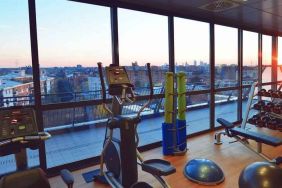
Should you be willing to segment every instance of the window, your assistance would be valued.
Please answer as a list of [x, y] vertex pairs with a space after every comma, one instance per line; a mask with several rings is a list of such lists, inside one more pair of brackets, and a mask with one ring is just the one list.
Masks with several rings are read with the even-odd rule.
[[209, 53], [209, 24], [207, 23], [185, 19], [179, 18], [175, 18], [174, 25], [175, 52], [176, 72], [182, 71], [187, 74], [187, 90], [204, 90], [210, 88], [210, 76]]
[[[272, 82], [271, 81], [272, 73], [271, 75], [272, 69], [272, 38], [271, 36], [263, 35], [262, 42], [262, 83]], [[271, 86], [267, 87], [266, 88], [266, 89], [270, 89]]]
[[[0, 85], [0, 106], [3, 107], [15, 106], [30, 105], [34, 103], [33, 98], [33, 85], [32, 66], [30, 44], [30, 38], [28, 10], [28, 1], [22, 0], [2, 0], [0, 3], [0, 18], [1, 16], [0, 25]], [[20, 89], [24, 84], [26, 88], [27, 86], [28, 92], [20, 92], [10, 93], [9, 89], [15, 90]]]
[[[119, 55], [120, 59], [119, 61], [120, 65], [125, 66], [132, 82], [135, 86], [135, 91], [140, 95], [149, 95], [148, 84], [148, 78], [145, 66], [146, 63], [151, 63], [152, 75], [154, 86], [154, 94], [164, 93], [165, 72], [169, 71], [168, 66], [168, 18], [164, 16], [118, 8], [119, 40]], [[156, 99], [151, 104], [149, 109], [142, 114], [145, 119], [138, 127], [138, 131], [140, 138], [140, 145], [148, 144], [157, 141], [161, 141], [161, 125], [163, 121], [163, 99]], [[155, 114], [154, 118], [150, 118], [152, 114]], [[140, 104], [144, 104], [144, 101], [140, 101]], [[137, 105], [130, 105], [133, 107]], [[159, 115], [162, 115], [159, 117], [155, 117]]]
[[256, 33], [251, 32], [247, 31], [243, 31], [243, 85], [251, 85], [253, 82], [258, 80], [258, 34]]
[[39, 56], [41, 80], [42, 100], [42, 104], [79, 101], [84, 100], [93, 100], [100, 87], [94, 87], [96, 82], [100, 82], [97, 70], [97, 62], [102, 62], [104, 66], [111, 64], [111, 41], [110, 18], [110, 8], [74, 2], [57, 0], [50, 1], [36, 0], [37, 16], [37, 21]]
[[238, 29], [223, 26], [217, 25], [215, 25], [215, 88], [221, 88], [238, 86], [238, 75], [237, 77], [238, 71]]
[[277, 76], [277, 81], [282, 81], [282, 37], [278, 37], [278, 61]]
[[[75, 2], [56, 0], [52, 1], [36, 0], [38, 40], [40, 71], [42, 98], [42, 104], [74, 102], [97, 99], [101, 98], [100, 91], [100, 81], [97, 66], [97, 62], [102, 62], [104, 66], [111, 64], [111, 40], [110, 17], [110, 7], [105, 7]], [[105, 129], [105, 126], [96, 126], [101, 122], [105, 122], [107, 118], [104, 111], [100, 106], [95, 105], [93, 106], [88, 106], [55, 110], [43, 111], [43, 123], [44, 129], [52, 134], [52, 139], [45, 141], [46, 148], [47, 166], [49, 168], [81, 160], [99, 155], [102, 149]]]
[[[0, 3], [0, 65], [0, 107], [21, 106], [30, 105], [34, 104], [33, 95], [33, 85], [32, 66], [30, 42], [29, 17], [28, 8], [28, 0], [1, 0]], [[0, 170], [0, 174], [11, 172], [16, 170], [16, 163], [14, 155], [0, 157], [0, 162], [1, 166]], [[30, 151], [32, 150], [27, 150], [28, 160], [28, 166], [31, 167], [39, 165], [38, 150]], [[24, 86], [27, 91], [21, 91]]]
[[[174, 18], [174, 30], [175, 50], [175, 54], [176, 72], [185, 72], [187, 78], [186, 89], [189, 91], [202, 90], [206, 90], [210, 88], [210, 76], [209, 53], [209, 25], [208, 23], [179, 18]], [[188, 110], [186, 114], [187, 130], [187, 134], [190, 134], [209, 129], [210, 125], [209, 100], [209, 94], [200, 94], [198, 95], [190, 95], [186, 97], [187, 105]]]

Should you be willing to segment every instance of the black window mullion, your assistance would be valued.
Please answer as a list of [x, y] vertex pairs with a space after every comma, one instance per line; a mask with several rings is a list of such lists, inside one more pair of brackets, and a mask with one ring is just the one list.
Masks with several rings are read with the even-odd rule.
[[259, 33], [258, 38], [258, 77], [259, 89], [263, 88], [262, 87], [261, 85], [262, 83], [262, 49], [263, 51], [262, 46], [262, 35], [263, 34]]
[[210, 26], [210, 102], [210, 128], [213, 130], [215, 127], [215, 85], [214, 87], [215, 79], [215, 41], [214, 28], [214, 24], [211, 23]]
[[[29, 11], [29, 16], [30, 34], [31, 46], [32, 64], [33, 78], [34, 86], [34, 90], [35, 108], [37, 119], [38, 128], [39, 132], [44, 130], [43, 121], [43, 116], [41, 106], [42, 106], [41, 101], [41, 97], [40, 76], [40, 71], [38, 53], [38, 46], [37, 33], [36, 12], [35, 0], [30, 0], [28, 1]], [[39, 156], [40, 164], [41, 168], [45, 170], [47, 169], [46, 158], [46, 154], [45, 145], [44, 143], [40, 143], [39, 150]]]
[[237, 72], [238, 80], [238, 84], [239, 88], [238, 93], [238, 101], [237, 116], [237, 120], [240, 121], [242, 120], [242, 100], [243, 86], [242, 88], [243, 82], [242, 84], [243, 80], [243, 31], [242, 29], [238, 29], [238, 74]]

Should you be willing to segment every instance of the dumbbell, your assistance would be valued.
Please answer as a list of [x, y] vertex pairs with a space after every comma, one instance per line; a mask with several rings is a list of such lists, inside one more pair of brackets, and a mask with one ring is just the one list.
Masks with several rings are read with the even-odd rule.
[[258, 119], [255, 125], [258, 127], [264, 127], [265, 126], [265, 122], [261, 119]]
[[251, 117], [253, 118], [249, 118], [247, 122], [250, 123], [248, 124], [256, 125], [256, 121], [257, 123], [258, 118], [257, 118]]
[[265, 105], [265, 102], [264, 101], [260, 101], [258, 102], [255, 104], [254, 104], [253, 108], [254, 106], [254, 109], [258, 110], [262, 110]]
[[257, 115], [252, 115], [254, 116], [248, 119], [248, 123], [255, 125], [256, 125], [259, 120], [261, 117], [261, 115], [259, 114], [255, 114]]
[[269, 96], [274, 98], [278, 98], [279, 96], [277, 92], [271, 89], [269, 91], [268, 89]]
[[273, 112], [277, 114], [281, 114], [282, 112], [282, 104], [276, 104], [273, 108], [272, 112]]
[[263, 127], [265, 123], [266, 119], [264, 118], [266, 117], [265, 113], [262, 113], [254, 115], [251, 119], [250, 118], [248, 122], [259, 127]]
[[272, 112], [273, 109], [275, 105], [273, 104], [275, 103], [270, 102], [268, 103], [264, 106], [263, 105], [263, 110], [266, 112]]
[[268, 116], [261, 116], [259, 120], [258, 120], [256, 125], [259, 127], [266, 127], [267, 123], [272, 119]]
[[266, 123], [270, 121], [271, 119], [272, 121], [272, 118], [266, 115], [267, 116], [262, 116], [261, 118], [264, 123]]
[[270, 129], [275, 130], [277, 129], [277, 125], [280, 123], [277, 121], [278, 120], [274, 118], [272, 119], [266, 123], [266, 127]]
[[258, 91], [258, 95], [261, 96], [266, 96], [267, 94], [267, 93], [266, 89], [260, 89], [262, 90]]
[[282, 92], [280, 91], [275, 91], [274, 93], [273, 91], [272, 97], [277, 98], [282, 98]]
[[282, 91], [276, 91], [278, 95], [278, 98], [282, 98]]
[[265, 127], [266, 121], [267, 123], [270, 119], [270, 118], [266, 112], [264, 112], [257, 114], [258, 118], [258, 119], [256, 123], [256, 126], [261, 127]]
[[276, 130], [282, 131], [282, 123], [279, 123], [278, 125], [277, 123]]

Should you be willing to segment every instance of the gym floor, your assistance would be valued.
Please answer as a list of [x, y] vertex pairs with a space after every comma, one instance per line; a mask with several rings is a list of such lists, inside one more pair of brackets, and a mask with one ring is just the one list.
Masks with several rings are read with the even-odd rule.
[[[158, 158], [163, 158], [169, 161], [177, 168], [177, 172], [174, 174], [166, 177], [166, 179], [172, 187], [178, 188], [187, 187], [191, 188], [206, 187], [191, 182], [184, 177], [183, 172], [183, 168], [187, 161], [196, 158], [206, 158], [215, 161], [223, 170], [225, 174], [225, 180], [222, 184], [215, 186], [211, 186], [214, 188], [238, 188], [238, 181], [241, 170], [250, 163], [258, 161], [263, 161], [263, 159], [241, 144], [237, 142], [233, 143], [228, 143], [234, 139], [223, 136], [222, 140], [225, 142], [219, 146], [213, 144], [214, 140], [214, 133], [209, 133], [189, 139], [188, 140], [188, 146], [189, 150], [185, 156], [172, 156], [164, 157], [162, 154], [162, 148], [157, 148], [143, 153], [145, 159]], [[81, 173], [90, 171], [99, 167], [97, 166], [92, 167], [73, 172], [75, 179], [75, 183], [74, 188], [103, 188], [108, 186], [96, 183], [85, 183]], [[282, 146], [276, 148], [263, 145], [263, 153], [271, 158], [282, 155]], [[150, 184], [154, 187], [160, 187], [157, 181], [150, 175], [139, 170], [139, 180], [144, 181]], [[61, 188], [65, 186], [59, 176], [50, 179], [50, 181], [52, 188]], [[267, 132], [278, 137], [282, 138], [282, 132], [267, 130], [269, 129], [260, 129], [260, 131]], [[255, 148], [255, 143], [252, 143]]]

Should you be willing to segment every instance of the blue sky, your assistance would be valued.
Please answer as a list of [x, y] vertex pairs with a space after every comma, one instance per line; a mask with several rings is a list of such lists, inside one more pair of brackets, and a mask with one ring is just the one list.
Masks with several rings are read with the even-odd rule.
[[[96, 6], [62, 0], [36, 0], [39, 54], [39, 58], [41, 67], [60, 66], [75, 66], [78, 64], [85, 66], [96, 66], [96, 62], [100, 61], [106, 64], [111, 63], [110, 9], [106, 7]], [[167, 17], [163, 16], [140, 12], [123, 9], [118, 9], [119, 21], [119, 41], [120, 63], [124, 65], [130, 65], [132, 61], [137, 61], [141, 66], [148, 62], [154, 65], [160, 65], [168, 62], [168, 44]], [[0, 67], [16, 67], [20, 66], [31, 65], [28, 17], [28, 9], [27, 0], [0, 0]], [[209, 56], [209, 24], [201, 22], [179, 18], [175, 18], [175, 59], [178, 64], [182, 64], [186, 62], [191, 64], [194, 60], [208, 62]], [[215, 26], [216, 64], [235, 64], [237, 61], [237, 29], [220, 26]], [[257, 61], [257, 33], [244, 32], [244, 64], [255, 65]], [[264, 37], [264, 61], [268, 63], [271, 56], [271, 42], [270, 37]]]

